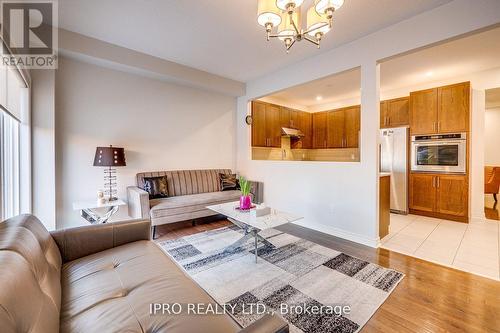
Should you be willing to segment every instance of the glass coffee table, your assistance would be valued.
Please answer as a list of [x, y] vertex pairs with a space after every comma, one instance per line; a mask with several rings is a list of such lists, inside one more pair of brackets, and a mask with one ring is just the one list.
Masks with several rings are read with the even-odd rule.
[[229, 203], [207, 206], [206, 208], [218, 213], [226, 216], [228, 220], [243, 230], [244, 230], [244, 236], [229, 246], [223, 251], [227, 252], [231, 252], [240, 247], [253, 237], [254, 241], [255, 259], [257, 263], [257, 249], [259, 241], [264, 244], [271, 245], [265, 238], [259, 235], [259, 232], [264, 230], [273, 228], [302, 219], [302, 217], [297, 216], [272, 209], [271, 208], [269, 214], [261, 216], [256, 216], [256, 208], [264, 208], [258, 205], [254, 208], [248, 211], [239, 210], [239, 202], [229, 202]]

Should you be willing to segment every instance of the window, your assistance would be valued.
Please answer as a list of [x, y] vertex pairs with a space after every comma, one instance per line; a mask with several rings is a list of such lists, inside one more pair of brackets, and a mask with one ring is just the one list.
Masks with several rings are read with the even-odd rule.
[[0, 196], [0, 216], [1, 220], [11, 217], [30, 210], [22, 207], [26, 199], [32, 193], [22, 193], [21, 189], [22, 179], [27, 168], [24, 164], [29, 161], [21, 157], [29, 151], [29, 143], [21, 145], [21, 142], [27, 142], [25, 138], [27, 134], [29, 138], [29, 121], [27, 126], [26, 119], [29, 119], [28, 104], [27, 102], [29, 93], [26, 83], [17, 69], [13, 69], [1, 66], [0, 69], [0, 183], [1, 187]]

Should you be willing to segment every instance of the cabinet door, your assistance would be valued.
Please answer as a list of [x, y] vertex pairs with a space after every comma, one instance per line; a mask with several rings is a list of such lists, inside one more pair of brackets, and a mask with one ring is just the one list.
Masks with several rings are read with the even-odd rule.
[[434, 175], [426, 174], [410, 174], [410, 190], [409, 194], [410, 208], [412, 209], [429, 212], [434, 212], [436, 203], [436, 180]]
[[300, 116], [300, 111], [295, 110], [291, 110], [290, 113], [290, 128], [297, 129], [299, 128]]
[[345, 134], [344, 127], [345, 114], [344, 110], [339, 110], [337, 111], [329, 111], [327, 118], [327, 139], [328, 145], [327, 143], [328, 148], [344, 148], [344, 142]]
[[285, 107], [281, 107], [280, 114], [280, 123], [281, 127], [286, 127], [286, 128], [290, 127], [290, 109]]
[[438, 105], [437, 100], [438, 93], [436, 89], [423, 90], [425, 91], [412, 92], [410, 95], [410, 122], [411, 134], [433, 134], [437, 133]]
[[269, 140], [270, 144], [267, 146], [274, 147], [281, 147], [281, 134], [280, 111], [280, 107], [276, 105], [270, 104], [266, 104], [266, 135]]
[[380, 128], [387, 128], [389, 125], [388, 103], [387, 101], [386, 101], [382, 101], [380, 104]]
[[252, 147], [266, 147], [268, 144], [266, 133], [266, 104], [261, 102], [253, 101], [252, 104]]
[[314, 149], [327, 148], [327, 112], [318, 112], [312, 114], [313, 138], [312, 144]]
[[468, 185], [467, 176], [443, 175], [438, 177], [437, 184], [437, 212], [439, 213], [463, 217], [468, 217]]
[[305, 149], [309, 149], [312, 148], [312, 114], [307, 112], [299, 112], [298, 115], [299, 115], [298, 120], [298, 128], [302, 131], [305, 136], [301, 138], [301, 148]]
[[397, 127], [409, 125], [409, 98], [405, 97], [406, 98], [400, 98], [387, 101], [388, 127]]
[[358, 148], [359, 146], [360, 119], [360, 106], [356, 106], [344, 110], [344, 148]]
[[438, 89], [438, 131], [441, 133], [466, 132], [469, 130], [470, 101], [470, 82], [463, 83], [442, 87]]

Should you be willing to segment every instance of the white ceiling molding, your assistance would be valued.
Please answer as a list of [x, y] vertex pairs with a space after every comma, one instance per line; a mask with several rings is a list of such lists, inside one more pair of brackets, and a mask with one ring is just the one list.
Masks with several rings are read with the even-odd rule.
[[238, 97], [245, 94], [245, 84], [241, 82], [229, 79], [183, 65], [112, 44], [63, 29], [59, 29], [59, 51], [64, 56], [106, 67], [136, 74], [156, 79], [220, 93], [226, 95]]

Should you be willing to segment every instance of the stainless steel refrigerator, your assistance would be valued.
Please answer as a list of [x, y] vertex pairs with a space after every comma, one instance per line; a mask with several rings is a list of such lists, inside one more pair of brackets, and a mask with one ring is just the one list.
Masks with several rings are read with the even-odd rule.
[[390, 173], [391, 190], [390, 207], [391, 211], [404, 214], [408, 214], [408, 149], [409, 131], [408, 127], [398, 127], [400, 128], [380, 129], [380, 171]]

